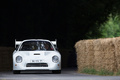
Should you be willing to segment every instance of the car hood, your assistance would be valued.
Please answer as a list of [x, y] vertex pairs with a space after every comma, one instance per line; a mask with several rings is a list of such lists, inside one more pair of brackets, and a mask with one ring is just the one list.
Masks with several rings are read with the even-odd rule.
[[45, 56], [54, 55], [58, 55], [58, 52], [56, 51], [18, 51], [14, 54], [16, 55], [27, 56]]

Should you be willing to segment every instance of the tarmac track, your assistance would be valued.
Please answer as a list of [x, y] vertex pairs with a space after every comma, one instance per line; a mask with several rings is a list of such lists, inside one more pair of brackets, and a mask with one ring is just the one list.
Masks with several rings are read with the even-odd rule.
[[13, 74], [12, 71], [4, 71], [0, 72], [0, 80], [120, 80], [120, 76], [101, 76], [93, 75], [81, 74], [76, 71], [78, 70], [74, 68], [71, 68], [67, 69], [62, 69], [62, 70], [61, 74], [52, 74], [52, 72], [50, 71], [22, 71], [21, 74]]

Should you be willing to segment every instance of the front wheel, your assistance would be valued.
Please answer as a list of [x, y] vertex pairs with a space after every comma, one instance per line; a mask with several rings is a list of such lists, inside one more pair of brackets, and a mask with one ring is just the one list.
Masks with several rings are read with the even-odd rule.
[[20, 74], [20, 71], [16, 70], [18, 71], [14, 70], [13, 73], [14, 74]]
[[61, 70], [53, 70], [52, 73], [55, 74], [60, 74], [61, 72]]

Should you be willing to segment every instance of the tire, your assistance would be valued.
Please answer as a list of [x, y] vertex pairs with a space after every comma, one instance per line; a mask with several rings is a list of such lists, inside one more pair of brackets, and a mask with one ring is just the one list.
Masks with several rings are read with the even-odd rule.
[[52, 73], [55, 74], [61, 74], [61, 70], [53, 70]]
[[13, 73], [14, 74], [20, 74], [20, 71], [18, 71], [14, 70]]

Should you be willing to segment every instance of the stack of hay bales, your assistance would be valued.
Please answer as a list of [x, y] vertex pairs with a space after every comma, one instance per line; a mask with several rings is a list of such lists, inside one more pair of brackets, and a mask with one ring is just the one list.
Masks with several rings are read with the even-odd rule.
[[[78, 68], [79, 72], [80, 71], [84, 68], [86, 67], [93, 68], [94, 64], [94, 54], [93, 56], [94, 51], [93, 40], [87, 40], [89, 41], [82, 40], [84, 41], [79, 41], [77, 45], [76, 43], [77, 58], [77, 63], [79, 67]], [[82, 47], [81, 48], [81, 46], [82, 46]]]
[[115, 57], [117, 58], [115, 58], [117, 70], [120, 70], [120, 37], [118, 37], [114, 39], [115, 51]]
[[[76, 43], [77, 47], [76, 45], [77, 57], [77, 64], [79, 65], [78, 69], [79, 70], [83, 69], [85, 66], [85, 60], [86, 56], [85, 58], [86, 52], [86, 46], [83, 46], [82, 45], [86, 44], [84, 42], [86, 41], [80, 41], [80, 43], [79, 41], [77, 45]], [[82, 63], [84, 65], [80, 65]], [[82, 46], [83, 47], [79, 48], [81, 46]], [[82, 57], [81, 58], [81, 56], [82, 56]]]
[[101, 43], [101, 39], [97, 40], [94, 40], [93, 44], [94, 48], [94, 53], [91, 55], [94, 55], [94, 68], [97, 70], [101, 69], [99, 68], [104, 66], [101, 66], [104, 59], [103, 57], [104, 55], [103, 49], [104, 49]]
[[99, 70], [103, 69], [111, 71], [115, 71], [115, 61], [114, 63], [115, 55], [115, 48], [113, 43], [113, 39], [109, 38], [107, 39], [99, 39], [94, 41], [94, 51], [96, 52], [92, 53], [96, 56], [94, 57], [95, 61], [94, 66], [96, 67], [93, 67], [97, 70]]
[[99, 71], [99, 70], [104, 69], [106, 70], [115, 72], [119, 70], [120, 68], [120, 37], [116, 37], [118, 38], [111, 38], [101, 39], [85, 40], [78, 41], [75, 45], [76, 50], [77, 54], [77, 60], [78, 70], [81, 71], [83, 69], [87, 67], [88, 68], [93, 68]]
[[85, 47], [86, 51], [86, 55], [83, 57], [87, 57], [84, 59], [86, 59], [85, 63], [86, 61], [85, 65], [86, 64], [85, 66], [88, 68], [93, 68], [94, 64], [94, 54], [93, 56], [94, 51], [93, 40], [84, 41], [86, 42], [85, 46], [86, 44], [86, 49]]

